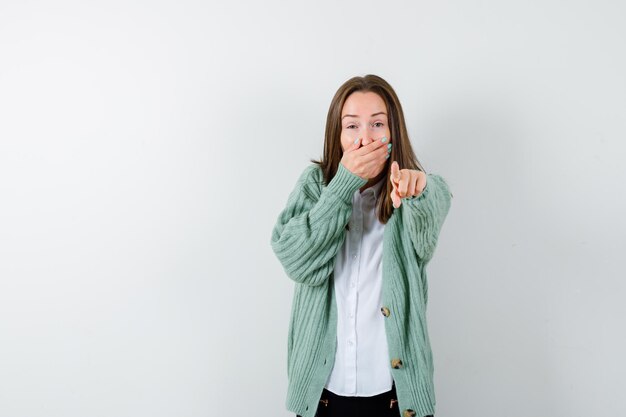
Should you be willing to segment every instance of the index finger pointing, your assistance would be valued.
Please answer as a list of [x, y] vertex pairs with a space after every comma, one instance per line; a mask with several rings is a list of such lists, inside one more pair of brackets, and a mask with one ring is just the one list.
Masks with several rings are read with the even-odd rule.
[[393, 161], [391, 165], [391, 175], [392, 181], [396, 182], [396, 183], [400, 181], [400, 175], [399, 164], [396, 162], [398, 161]]

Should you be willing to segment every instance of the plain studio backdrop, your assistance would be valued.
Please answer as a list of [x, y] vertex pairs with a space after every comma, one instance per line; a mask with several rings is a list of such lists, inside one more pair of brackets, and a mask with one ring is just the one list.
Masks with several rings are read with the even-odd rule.
[[272, 228], [302, 170], [322, 153], [326, 113], [335, 90], [351, 76], [374, 73], [391, 82], [403, 104], [413, 147], [427, 171], [444, 175], [455, 195], [433, 259], [429, 265], [429, 326], [434, 356], [437, 416], [522, 417], [618, 416], [626, 414], [625, 241], [626, 69], [624, 3], [615, 1], [502, 1], [391, 2], [355, 1], [294, 2], [108, 1], [2, 1], [0, 9], [0, 416], [14, 417], [294, 416], [285, 409], [287, 336], [293, 286], [269, 246]]

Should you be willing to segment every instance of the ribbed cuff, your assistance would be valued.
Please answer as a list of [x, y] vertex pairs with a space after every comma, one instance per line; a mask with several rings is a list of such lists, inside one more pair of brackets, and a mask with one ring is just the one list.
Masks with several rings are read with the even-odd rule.
[[337, 172], [326, 188], [337, 196], [346, 203], [351, 203], [354, 192], [367, 183], [368, 180], [361, 177], [349, 171], [340, 161]]

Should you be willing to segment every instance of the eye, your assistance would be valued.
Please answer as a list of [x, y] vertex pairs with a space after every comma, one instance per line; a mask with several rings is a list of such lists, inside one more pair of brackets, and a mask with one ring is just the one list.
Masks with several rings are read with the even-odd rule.
[[379, 125], [376, 127], [382, 127], [384, 124], [381, 122], [378, 122], [374, 123], [374, 125]]
[[350, 125], [345, 128], [349, 129], [353, 127], [357, 127], [354, 125]]

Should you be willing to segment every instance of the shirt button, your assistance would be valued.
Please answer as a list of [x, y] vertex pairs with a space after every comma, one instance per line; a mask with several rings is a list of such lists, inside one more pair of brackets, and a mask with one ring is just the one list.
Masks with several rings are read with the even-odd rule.
[[386, 317], [389, 317], [390, 313], [390, 310], [386, 307], [382, 307], [381, 310], [382, 314]]
[[398, 369], [402, 367], [403, 365], [401, 360], [397, 358], [393, 358], [391, 362], [391, 366], [395, 369]]
[[350, 340], [349, 339], [348, 343], [351, 347], [353, 344], [354, 343]]
[[414, 410], [410, 409], [406, 409], [405, 411], [404, 409], [403, 417], [413, 417], [417, 414], [416, 413]]
[[354, 314], [352, 313], [350, 313], [350, 318], [353, 318], [354, 316]]

